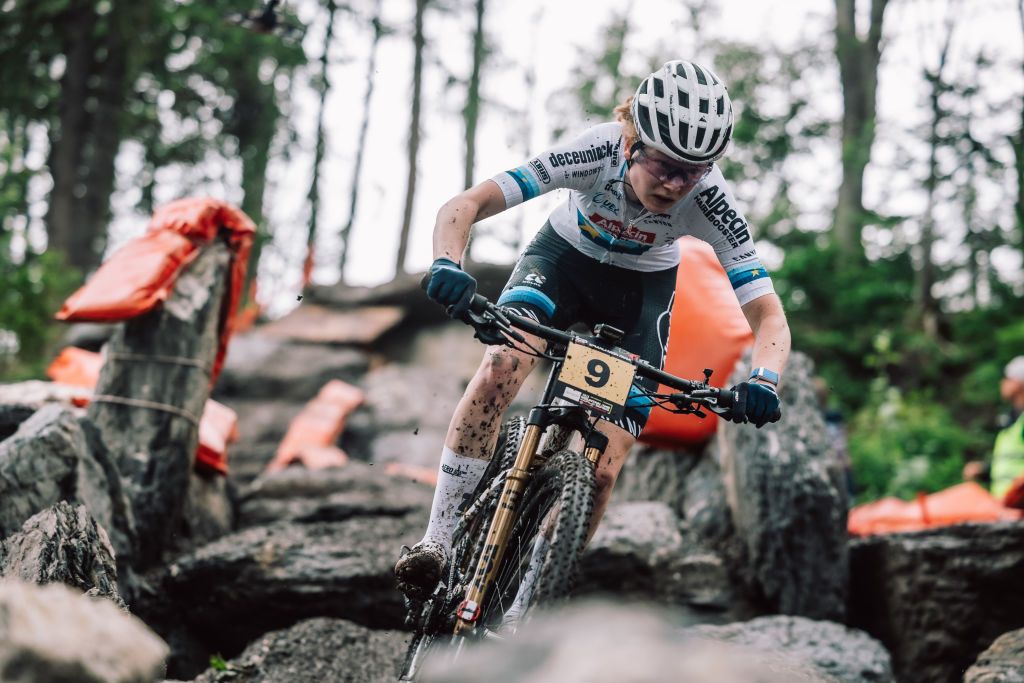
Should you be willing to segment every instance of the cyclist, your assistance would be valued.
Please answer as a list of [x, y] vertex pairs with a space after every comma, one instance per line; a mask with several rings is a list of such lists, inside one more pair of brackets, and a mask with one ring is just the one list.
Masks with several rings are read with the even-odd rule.
[[[459, 265], [473, 224], [556, 188], [570, 189], [568, 201], [556, 208], [520, 258], [497, 303], [543, 324], [563, 328], [575, 323], [608, 323], [626, 332], [618, 345], [660, 368], [663, 362], [679, 254], [676, 239], [689, 234], [712, 244], [755, 335], [751, 378], [735, 388], [745, 397], [746, 413], [729, 418], [762, 427], [779, 408], [776, 386], [789, 354], [790, 336], [786, 318], [767, 271], [759, 261], [749, 228], [716, 162], [727, 152], [733, 128], [733, 111], [726, 87], [712, 70], [688, 61], [669, 61], [641, 82], [634, 95], [615, 108], [616, 121], [597, 125], [570, 142], [559, 145], [448, 200], [438, 212], [433, 237], [434, 261], [430, 268], [426, 294], [437, 303], [452, 307], [455, 318], [465, 312], [476, 289], [476, 280]], [[538, 359], [508, 347], [488, 346], [482, 362], [455, 411], [444, 443], [429, 524], [423, 539], [399, 558], [394, 570], [400, 587], [411, 598], [429, 595], [440, 578], [450, 552], [458, 507], [480, 480], [495, 445], [502, 416]], [[641, 394], [657, 387], [639, 378], [630, 393], [625, 416], [614, 423], [602, 420], [598, 426], [610, 443], [596, 470], [597, 487], [591, 534], [599, 521], [624, 460], [643, 428], [651, 407]]]

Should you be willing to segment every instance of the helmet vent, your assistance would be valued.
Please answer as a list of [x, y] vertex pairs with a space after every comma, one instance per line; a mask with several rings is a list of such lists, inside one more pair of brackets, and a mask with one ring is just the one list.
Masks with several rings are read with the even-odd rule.
[[707, 79], [702, 69], [695, 64], [692, 64], [697, 77], [698, 83], [703, 85], [707, 85]]
[[716, 104], [716, 111], [717, 115], [723, 115], [725, 110], [724, 101], [724, 97], [718, 97]]
[[654, 96], [659, 98], [664, 96], [664, 82], [660, 79], [653, 79], [654, 92]]
[[685, 92], [680, 89], [677, 89], [678, 97], [679, 102], [682, 107], [689, 108], [689, 95]]
[[709, 113], [709, 101], [705, 98], [699, 98], [699, 112], [703, 114]]
[[652, 124], [650, 110], [646, 107], [641, 107], [638, 109], [639, 119], [639, 123], [643, 132], [648, 139], [654, 139], [655, 135]]

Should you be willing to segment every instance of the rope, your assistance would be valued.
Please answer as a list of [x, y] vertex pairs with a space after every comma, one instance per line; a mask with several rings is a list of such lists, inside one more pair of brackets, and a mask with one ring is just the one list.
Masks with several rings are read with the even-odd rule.
[[154, 362], [195, 367], [204, 371], [207, 375], [211, 374], [211, 370], [209, 366], [198, 360], [192, 358], [171, 356], [155, 354], [151, 355], [120, 352], [108, 352], [107, 357], [112, 359], [136, 362]]
[[186, 419], [198, 427], [200, 421], [195, 415], [179, 407], [167, 404], [152, 401], [108, 395], [94, 395], [91, 400], [97, 402], [111, 403], [160, 411], [170, 413]]

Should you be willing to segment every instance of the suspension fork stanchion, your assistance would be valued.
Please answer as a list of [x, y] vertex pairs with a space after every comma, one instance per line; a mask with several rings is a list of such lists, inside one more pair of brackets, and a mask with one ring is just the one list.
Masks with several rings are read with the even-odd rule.
[[599, 459], [608, 446], [609, 440], [606, 435], [594, 428], [586, 438], [584, 453], [585, 457], [596, 467]]
[[456, 611], [457, 620], [454, 631], [457, 637], [472, 629], [480, 615], [484, 599], [497, 574], [515, 518], [519, 500], [528, 478], [528, 471], [537, 449], [543, 430], [544, 410], [534, 409], [530, 414], [524, 436], [512, 467], [508, 474], [498, 502], [497, 510], [488, 531], [483, 550], [464, 599]]

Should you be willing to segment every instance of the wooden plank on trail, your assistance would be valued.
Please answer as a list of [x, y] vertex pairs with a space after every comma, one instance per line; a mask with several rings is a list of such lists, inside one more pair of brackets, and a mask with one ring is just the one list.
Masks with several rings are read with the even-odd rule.
[[261, 327], [259, 331], [270, 336], [311, 343], [362, 345], [370, 345], [402, 321], [406, 314], [405, 309], [397, 306], [372, 306], [343, 310], [339, 310], [306, 303], [282, 318]]

